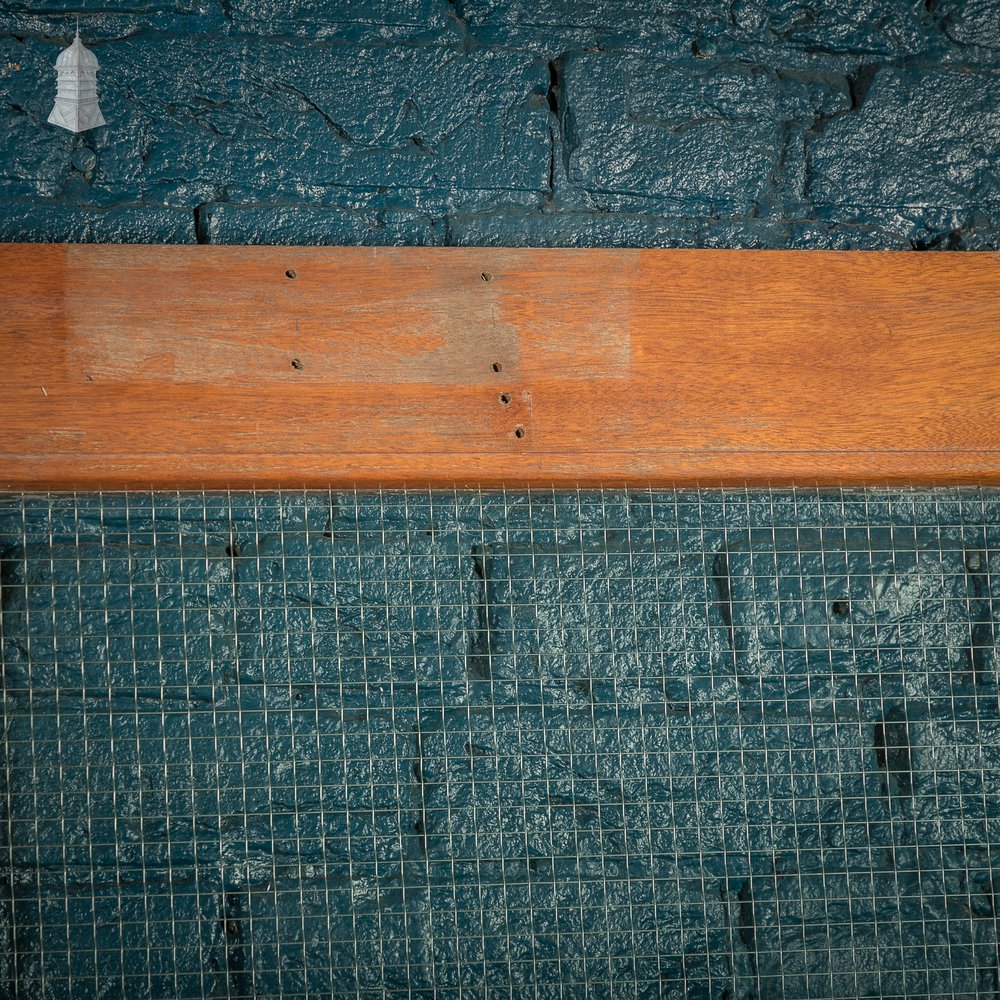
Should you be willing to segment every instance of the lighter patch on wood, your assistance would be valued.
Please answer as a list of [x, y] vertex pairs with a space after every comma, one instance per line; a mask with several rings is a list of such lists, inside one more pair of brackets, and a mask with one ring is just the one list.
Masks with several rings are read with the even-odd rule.
[[[443, 257], [431, 268], [427, 258], [396, 251], [361, 257], [340, 251], [313, 251], [313, 263], [296, 264], [297, 280], [287, 280], [284, 266], [271, 263], [275, 251], [247, 256], [238, 275], [227, 274], [225, 255], [115, 255], [105, 269], [88, 254], [89, 279], [70, 282], [66, 290], [67, 362], [74, 376], [86, 371], [102, 381], [193, 383], [342, 383], [472, 385], [493, 382], [492, 363], [501, 361], [505, 377], [625, 378], [631, 369], [629, 267], [620, 268], [607, 282], [594, 283], [592, 266], [582, 257], [559, 255], [555, 274], [539, 269], [533, 252], [489, 250]], [[488, 283], [480, 277], [486, 270], [494, 276]]]

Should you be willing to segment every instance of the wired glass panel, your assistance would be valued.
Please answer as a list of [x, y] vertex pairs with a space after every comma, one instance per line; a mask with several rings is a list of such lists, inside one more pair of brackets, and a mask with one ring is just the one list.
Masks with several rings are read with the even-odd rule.
[[104, 493], [0, 496], [0, 641], [3, 737], [0, 806], [0, 990], [17, 997], [720, 997], [997, 997], [1000, 713], [997, 678], [1000, 494], [981, 490], [535, 492]]

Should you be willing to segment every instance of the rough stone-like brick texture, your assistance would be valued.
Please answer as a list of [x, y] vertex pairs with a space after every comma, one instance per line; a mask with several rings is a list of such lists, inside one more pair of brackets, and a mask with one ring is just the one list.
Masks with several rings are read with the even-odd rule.
[[0, 660], [3, 666], [4, 854], [12, 877], [0, 885], [0, 996], [423, 996], [627, 996], [759, 1000], [764, 997], [984, 997], [996, 995], [1000, 813], [1000, 702], [997, 683], [1000, 498], [973, 491], [810, 493], [129, 495], [0, 498]]
[[108, 126], [76, 137], [45, 124], [54, 91], [54, 60], [73, 27], [68, 0], [46, 5], [0, 0], [0, 239], [230, 243], [583, 245], [990, 249], [1000, 246], [1000, 0], [854, 0], [848, 5], [780, 0], [613, 2], [609, 0], [366, 0], [357, 4], [330, 0], [178, 0], [164, 5], [94, 2], [82, 16], [83, 35], [101, 59], [100, 93]]
[[[5, 816], [0, 848], [13, 873], [0, 895], [0, 995], [204, 996], [522, 996], [764, 997], [997, 996], [998, 777], [997, 596], [1000, 511], [975, 495], [789, 497], [574, 497], [336, 498], [130, 498], [129, 517], [110, 499], [11, 501], [0, 520]], [[106, 127], [77, 137], [48, 125], [57, 52], [69, 41], [76, 5], [0, 0], [0, 239], [36, 241], [974, 249], [1000, 248], [1000, 0], [627, 0], [189, 0], [89, 2], [80, 26], [98, 56]]]

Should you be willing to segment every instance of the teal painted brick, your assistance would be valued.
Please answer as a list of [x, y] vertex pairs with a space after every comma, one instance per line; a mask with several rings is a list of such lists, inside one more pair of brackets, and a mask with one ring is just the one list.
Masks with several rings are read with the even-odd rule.
[[[161, 42], [161, 64], [151, 62], [152, 39], [139, 37], [98, 48], [102, 107], [111, 125], [79, 138], [45, 124], [55, 87], [51, 61], [59, 49], [35, 39], [5, 42], [4, 61], [21, 68], [0, 78], [0, 92], [8, 107], [1, 121], [13, 152], [0, 167], [0, 188], [8, 197], [68, 198], [92, 206], [144, 201], [189, 208], [203, 202], [230, 200], [261, 202], [271, 199], [310, 205], [340, 198], [344, 192], [382, 188], [381, 205], [401, 190], [413, 189], [402, 201], [417, 201], [425, 191], [445, 199], [457, 191], [498, 190], [539, 194], [547, 188], [550, 158], [545, 66], [525, 54], [486, 51], [467, 53], [447, 47], [320, 46], [242, 38], [205, 44], [190, 38]], [[72, 174], [73, 152], [84, 142], [98, 153], [97, 163], [83, 188]]]
[[448, 494], [130, 494], [128, 508], [111, 494], [0, 499], [0, 544], [10, 783], [8, 811], [13, 890], [0, 910], [21, 961], [0, 966], [18, 996], [56, 981], [72, 991], [183, 996], [438, 992], [525, 993], [615, 996], [614, 983], [640, 996], [739, 998], [794, 996], [969, 996], [995, 993], [998, 723], [996, 689], [997, 500], [979, 491], [797, 492]]
[[218, 33], [226, 24], [223, 7], [217, 0], [169, 0], [165, 3], [146, 3], [133, 0], [93, 0], [83, 5], [64, 0], [56, 0], [43, 6], [16, 0], [5, 0], [0, 5], [0, 34], [41, 37], [52, 43], [69, 44], [75, 31], [77, 15], [79, 15], [81, 35], [88, 46], [146, 31], [159, 31], [174, 34]]
[[227, 0], [226, 10], [235, 31], [281, 36], [293, 35], [314, 39], [335, 39], [376, 37], [384, 41], [392, 39], [419, 38], [439, 42], [452, 40], [448, 15], [449, 5], [442, 0], [370, 0], [364, 3], [331, 3], [326, 0]]
[[891, 206], [965, 210], [980, 209], [995, 227], [1000, 220], [1000, 71], [889, 69], [879, 69], [857, 113], [830, 120], [820, 134], [808, 138], [807, 156], [810, 178], [806, 196], [818, 205], [878, 209]]
[[521, 55], [498, 52], [465, 53], [445, 48], [299, 45], [286, 40], [239, 39], [212, 49], [189, 39], [170, 42], [162, 68], [146, 65], [146, 44], [138, 40], [124, 42], [105, 53], [105, 114], [117, 122], [95, 186], [103, 187], [109, 197], [157, 191], [167, 198], [213, 200], [221, 192], [236, 200], [292, 199], [306, 203], [321, 201], [339, 188], [370, 187], [436, 189], [475, 188], [540, 190], [546, 184], [549, 164], [547, 108], [531, 98], [544, 87], [542, 70]]
[[207, 205], [199, 211], [205, 225], [201, 236], [205, 242], [231, 244], [385, 245], [400, 246], [410, 245], [431, 246], [444, 244], [447, 233], [446, 220], [407, 210], [383, 210], [375, 204], [369, 211], [357, 211], [296, 205], [286, 206], [242, 206], [229, 204]]
[[931, 13], [939, 30], [954, 46], [956, 58], [965, 62], [974, 60], [995, 65], [1000, 51], [1000, 18], [995, 0], [932, 0], [924, 6]]
[[599, 196], [653, 197], [675, 205], [689, 204], [693, 214], [748, 213], [765, 194], [782, 152], [781, 124], [792, 112], [773, 73], [763, 69], [731, 70], [584, 54], [572, 57], [567, 63], [563, 150], [569, 181]]
[[449, 239], [457, 245], [514, 245], [547, 246], [767, 248], [777, 246], [799, 249], [817, 248], [838, 249], [907, 249], [910, 245], [907, 234], [873, 224], [825, 224], [804, 219], [783, 220], [736, 217], [717, 219], [658, 216], [650, 212], [599, 212], [575, 210], [541, 214], [513, 209], [507, 212], [491, 211], [456, 216], [449, 221]]
[[855, 0], [847, 5], [795, 0], [737, 0], [727, 7], [736, 37], [745, 42], [762, 42], [779, 47], [797, 48], [807, 52], [836, 53], [851, 56], [868, 56], [899, 57], [932, 51], [944, 44], [934, 18], [923, 3], [904, 0], [887, 3], [882, 0]]
[[[82, 15], [83, 34], [102, 62], [99, 87], [109, 126], [78, 137], [45, 124], [55, 90], [53, 62], [73, 27], [68, 0], [40, 7], [8, 0], [0, 8], [0, 237], [24, 239], [212, 239], [222, 242], [471, 243], [560, 245], [904, 247], [994, 249], [998, 244], [997, 54], [1000, 50], [999, 0], [858, 0], [847, 6], [790, 0], [612, 3], [608, 0], [403, 0], [294, 0], [173, 0], [161, 6], [95, 0]], [[38, 206], [35, 232], [25, 206]]]
[[702, 0], [690, 4], [679, 0], [618, 3], [608, 0], [466, 0], [461, 6], [465, 31], [480, 44], [546, 44], [552, 52], [570, 49], [598, 49], [602, 51], [627, 51], [647, 58], [670, 52], [677, 55], [696, 46], [703, 56], [756, 61], [749, 56], [755, 50], [764, 52], [763, 64], [780, 65], [798, 52], [814, 60], [832, 57], [893, 59], [917, 55], [934, 59], [968, 48], [973, 42], [978, 46], [996, 45], [996, 30], [989, 18], [996, 13], [994, 0], [977, 0], [969, 5], [956, 0], [945, 3], [900, 2], [886, 3], [875, 0], [856, 0], [848, 5], [792, 0]]
[[141, 243], [194, 243], [195, 235], [191, 211], [153, 204], [116, 206], [104, 209], [80, 207], [60, 202], [42, 202], [0, 198], [0, 242]]

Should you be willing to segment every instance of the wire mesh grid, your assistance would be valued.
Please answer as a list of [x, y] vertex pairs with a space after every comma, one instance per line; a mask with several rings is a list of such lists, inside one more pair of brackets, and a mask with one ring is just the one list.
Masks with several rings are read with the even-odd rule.
[[996, 638], [1000, 495], [982, 490], [815, 491], [93, 494], [0, 497], [3, 791], [0, 989], [20, 997], [525, 997], [996, 997], [1000, 991], [997, 915], [1000, 727]]

